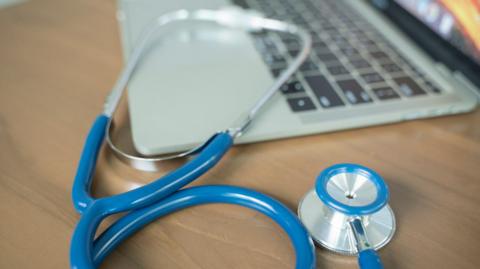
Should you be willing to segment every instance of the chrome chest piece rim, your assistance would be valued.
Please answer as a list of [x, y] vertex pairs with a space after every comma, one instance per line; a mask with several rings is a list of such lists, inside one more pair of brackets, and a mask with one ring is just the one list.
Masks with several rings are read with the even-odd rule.
[[363, 166], [351, 164], [339, 164], [328, 168], [321, 173], [317, 179], [316, 187], [308, 192], [302, 199], [298, 208], [299, 217], [316, 243], [328, 249], [341, 254], [354, 255], [358, 253], [354, 236], [349, 224], [353, 217], [361, 219], [367, 237], [372, 248], [376, 250], [386, 245], [392, 238], [396, 229], [394, 213], [387, 204], [388, 198], [388, 188], [380, 176], [373, 171]]

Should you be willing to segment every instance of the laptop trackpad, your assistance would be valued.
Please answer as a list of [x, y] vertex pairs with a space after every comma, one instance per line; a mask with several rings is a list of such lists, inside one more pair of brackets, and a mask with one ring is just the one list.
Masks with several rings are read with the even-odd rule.
[[129, 106], [134, 144], [137, 150], [144, 154], [157, 154], [184, 150], [208, 138], [215, 132], [230, 127], [248, 110], [271, 83], [272, 79], [254, 47], [248, 33], [217, 26], [212, 24], [196, 23], [184, 23], [168, 28], [161, 32], [145, 55], [129, 86]]

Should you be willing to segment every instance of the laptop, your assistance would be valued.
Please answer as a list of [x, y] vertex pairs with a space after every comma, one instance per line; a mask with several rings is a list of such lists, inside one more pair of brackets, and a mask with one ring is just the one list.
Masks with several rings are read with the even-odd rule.
[[[236, 143], [246, 143], [313, 134], [467, 112], [477, 107], [480, 84], [480, 71], [479, 5], [474, 1], [424, 0], [419, 1], [407, 0], [344, 1], [334, 0], [189, 0], [167, 1], [141, 0], [118, 0], [118, 14], [125, 60], [144, 27], [161, 14], [179, 9], [217, 8], [232, 5], [258, 10], [268, 17], [292, 22], [308, 30], [313, 38], [312, 53], [300, 69], [265, 108], [249, 129]], [[145, 155], [155, 155], [182, 151], [199, 145], [214, 133], [235, 125], [298, 52], [299, 44], [295, 37], [274, 32], [250, 33], [206, 23], [181, 22], [158, 31], [128, 87], [128, 103], [133, 143], [138, 152]], [[473, 10], [477, 17], [464, 16], [462, 10]]]

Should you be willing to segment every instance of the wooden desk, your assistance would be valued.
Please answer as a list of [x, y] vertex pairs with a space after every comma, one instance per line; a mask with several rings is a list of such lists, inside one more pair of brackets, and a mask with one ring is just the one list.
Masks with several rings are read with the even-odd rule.
[[[0, 11], [0, 268], [68, 268], [70, 236], [79, 217], [71, 205], [70, 193], [72, 181], [85, 136], [95, 115], [101, 110], [104, 98], [121, 67], [121, 51], [113, 1], [45, 1], [32, 1]], [[194, 184], [233, 184], [253, 188], [277, 198], [294, 210], [303, 194], [313, 186], [314, 178], [321, 169], [338, 162], [356, 162], [372, 167], [385, 177], [391, 189], [391, 205], [395, 211], [398, 223], [398, 230], [392, 242], [380, 252], [387, 268], [480, 268], [480, 110], [470, 114], [404, 123], [237, 147], [210, 173]], [[268, 219], [252, 211], [233, 206], [209, 205], [186, 210], [159, 220], [127, 241], [104, 264], [104, 268], [292, 268], [294, 256], [286, 235]], [[144, 183], [155, 176], [134, 171], [104, 154], [100, 160], [96, 189], [98, 194], [112, 194]], [[318, 268], [357, 268], [355, 258], [340, 256], [319, 248], [318, 252]]]

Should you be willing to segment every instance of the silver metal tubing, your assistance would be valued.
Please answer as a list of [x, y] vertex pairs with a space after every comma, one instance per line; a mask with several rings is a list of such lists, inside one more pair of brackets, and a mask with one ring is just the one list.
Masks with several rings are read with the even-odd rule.
[[[139, 170], [143, 171], [152, 172], [161, 171], [163, 167], [162, 162], [179, 158], [184, 158], [198, 153], [204, 149], [218, 133], [216, 133], [203, 143], [187, 151], [175, 154], [155, 156], [156, 157], [146, 157], [134, 155], [128, 153], [120, 149], [112, 142], [110, 133], [106, 134], [106, 141], [112, 151], [118, 159], [132, 167]], [[107, 132], [111, 131], [111, 127], [112, 121], [110, 120], [107, 127]]]
[[361, 219], [359, 218], [353, 218], [353, 219], [349, 221], [349, 223], [353, 236], [355, 239], [355, 243], [357, 250], [358, 253], [364, 250], [371, 249], [372, 247], [367, 238], [364, 226]]
[[146, 28], [140, 37], [120, 75], [105, 102], [103, 113], [111, 119], [107, 127], [106, 142], [115, 154], [120, 159], [138, 169], [146, 171], [158, 171], [161, 167], [160, 162], [188, 156], [197, 153], [203, 149], [209, 142], [214, 135], [204, 143], [194, 148], [187, 151], [166, 156], [154, 157], [149, 157], [135, 156], [127, 153], [113, 144], [111, 137], [112, 116], [116, 110], [123, 93], [141, 58], [146, 46], [154, 34], [163, 26], [176, 22], [189, 20], [213, 22], [223, 26], [244, 29], [250, 32], [258, 32], [264, 30], [289, 33], [298, 37], [302, 46], [301, 50], [285, 71], [280, 74], [273, 83], [247, 112], [245, 117], [238, 126], [229, 127], [224, 130], [234, 138], [239, 137], [246, 131], [248, 127], [264, 106], [274, 95], [279, 89], [296, 71], [307, 58], [311, 48], [311, 38], [307, 31], [292, 24], [263, 17], [260, 13], [252, 10], [245, 10], [235, 7], [229, 7], [217, 10], [198, 10], [194, 11], [180, 10], [159, 16], [150, 26]]

